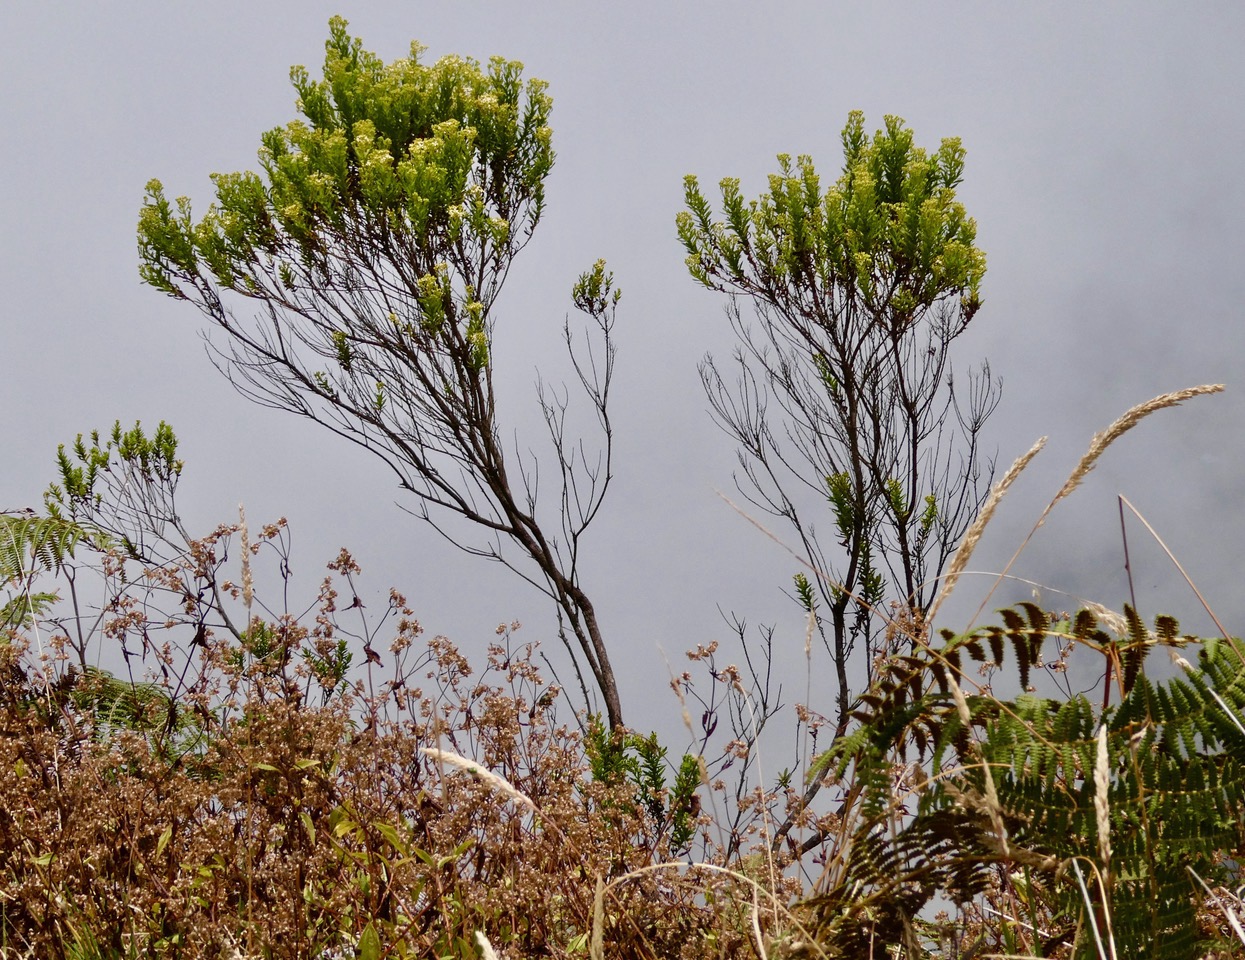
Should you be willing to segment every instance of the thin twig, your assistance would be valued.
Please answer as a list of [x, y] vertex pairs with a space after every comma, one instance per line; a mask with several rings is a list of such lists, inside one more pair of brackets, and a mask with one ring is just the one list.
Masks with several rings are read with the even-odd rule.
[[1135, 592], [1135, 587], [1127, 538], [1127, 532], [1124, 514], [1125, 497], [1121, 494], [1117, 498], [1120, 516], [1121, 535], [1124, 561], [1124, 568], [1127, 578], [1130, 595], [1130, 602], [1134, 610], [1138, 609]]
[[1121, 504], [1127, 506], [1146, 528], [1176, 567], [1220, 632], [1221, 637], [1227, 638], [1229, 634], [1189, 575], [1170, 549], [1152, 526], [1126, 497], [1120, 495]]

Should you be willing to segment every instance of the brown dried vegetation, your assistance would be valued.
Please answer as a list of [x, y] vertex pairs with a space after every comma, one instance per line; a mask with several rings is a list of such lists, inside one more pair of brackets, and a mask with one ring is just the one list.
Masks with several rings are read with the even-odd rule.
[[[1237, 756], [1245, 756], [1245, 667], [1238, 640], [1209, 640], [1196, 669], [1177, 652], [1197, 642], [1161, 616], [1152, 631], [1133, 611], [1050, 615], [1033, 604], [1000, 612], [1006, 624], [933, 640], [926, 619], [896, 605], [851, 733], [817, 742], [834, 725], [809, 704], [794, 704], [795, 749], [784, 772], [761, 777], [762, 734], [784, 709], [771, 685], [769, 635], [750, 645], [738, 623], [744, 666], [721, 662], [716, 641], [688, 652], [691, 670], [671, 679], [692, 743], [677, 765], [658, 741], [584, 715], [558, 717], [565, 701], [537, 645], [516, 641], [517, 623], [499, 626], [481, 674], [446, 637], [427, 638], [399, 592], [369, 611], [353, 556], [342, 550], [309, 606], [291, 609], [289, 537], [283, 520], [252, 533], [243, 521], [191, 540], [172, 507], [173, 445], [155, 469], [138, 428], [127, 438], [146, 487], [112, 480], [48, 499], [49, 515], [0, 514], [0, 958], [571, 957], [1117, 957], [1147, 941], [1159, 957], [1229, 956], [1244, 941], [1238, 885], [1245, 852], [1245, 784]], [[1105, 657], [1100, 708], [1066, 684], [1069, 657]], [[1151, 685], [1141, 662], [1161, 646], [1188, 679]], [[1007, 700], [993, 686], [1014, 659], [1022, 695]], [[1196, 745], [1182, 759], [1159, 747], [1170, 741]], [[949, 570], [961, 571], [975, 540], [970, 536]], [[1030, 674], [1063, 695], [1038, 698]], [[1139, 840], [1135, 822], [1152, 815], [1157, 827]], [[136, 488], [142, 516], [125, 512]]]
[[[116, 588], [92, 638], [125, 649], [133, 682], [84, 666], [71, 628], [55, 620], [5, 628], [0, 664], [0, 957], [198, 957], [477, 956], [476, 933], [484, 933], [501, 957], [588, 956], [595, 935], [608, 956], [752, 956], [754, 932], [771, 928], [776, 912], [756, 907], [765, 885], [726, 873], [706, 832], [701, 842], [709, 867], [691, 868], [671, 846], [672, 822], [624, 780], [595, 780], [583, 732], [557, 720], [557, 687], [545, 684], [533, 647], [514, 643], [515, 624], [500, 627], [481, 676], [443, 636], [425, 641], [403, 598], [394, 592], [379, 626], [366, 626], [361, 600], [339, 605], [339, 589], [353, 590], [358, 567], [346, 552], [335, 560], [314, 608], [305, 613], [238, 617], [250, 627], [238, 631], [213, 598], [259, 607], [250, 559], [265, 545], [281, 547], [282, 523], [245, 543], [240, 586], [221, 577], [237, 527], [223, 527], [189, 547], [182, 563], [147, 568], [136, 578], [133, 559], [108, 550], [97, 556], [107, 584]], [[367, 661], [347, 675], [342, 615], [358, 614]], [[171, 596], [177, 611], [160, 613], [159, 599]]]

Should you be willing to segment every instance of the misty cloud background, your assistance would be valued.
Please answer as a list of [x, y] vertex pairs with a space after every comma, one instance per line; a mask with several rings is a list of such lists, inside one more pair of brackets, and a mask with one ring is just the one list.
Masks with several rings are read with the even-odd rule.
[[[870, 131], [890, 112], [903, 117], [925, 147], [959, 135], [968, 151], [961, 194], [988, 258], [983, 308], [955, 355], [960, 369], [987, 356], [1005, 391], [987, 437], [1003, 469], [1043, 434], [1051, 441], [1008, 498], [971, 567], [999, 571], [1096, 432], [1133, 404], [1194, 383], [1225, 382], [1229, 392], [1157, 414], [1115, 445], [1079, 492], [1057, 510], [1012, 571], [1023, 578], [1117, 607], [1127, 598], [1115, 495], [1122, 492], [1149, 518], [1234, 634], [1245, 616], [1239, 571], [1245, 409], [1243, 112], [1245, 14], [1237, 4], [619, 4], [283, 3], [12, 5], [5, 11], [0, 106], [0, 264], [4, 424], [0, 508], [35, 506], [53, 474], [56, 444], [113, 421], [173, 424], [187, 463], [179, 498], [190, 527], [206, 532], [245, 504], [252, 524], [287, 515], [293, 530], [295, 588], [309, 598], [338, 547], [349, 546], [364, 568], [365, 602], [378, 611], [391, 584], [404, 591], [428, 633], [446, 633], [478, 661], [498, 622], [523, 620], [519, 639], [554, 641], [550, 608], [504, 570], [459, 554], [394, 504], [402, 498], [381, 464], [311, 424], [251, 405], [235, 394], [205, 356], [197, 312], [139, 285], [134, 226], [149, 177], [206, 209], [212, 172], [254, 168], [260, 133], [294, 118], [290, 64], [320, 68], [329, 15], [342, 13], [368, 49], [393, 60], [418, 38], [428, 60], [447, 54], [518, 59], [551, 85], [557, 163], [548, 185], [548, 213], [500, 298], [494, 354], [505, 430], [541, 442], [534, 369], [556, 382], [571, 375], [558, 339], [576, 274], [604, 256], [624, 292], [618, 325], [616, 484], [585, 551], [584, 586], [595, 602], [622, 684], [625, 711], [642, 726], [676, 719], [662, 654], [679, 667], [684, 649], [729, 635], [717, 608], [776, 626], [780, 654], [802, 662], [802, 618], [782, 592], [799, 566], [714, 494], [730, 491], [735, 451], [708, 416], [696, 365], [708, 350], [725, 359], [733, 345], [720, 300], [688, 279], [673, 226], [687, 172], [708, 187], [732, 175], [755, 197], [780, 152], [812, 154], [826, 182], [838, 176], [847, 111], [864, 109]], [[1138, 523], [1129, 527], [1137, 596], [1144, 615], [1170, 611], [1191, 631], [1211, 630], [1191, 593]], [[966, 580], [942, 622], [963, 629], [990, 580]], [[1028, 586], [1005, 586], [989, 607], [1029, 595]], [[1048, 607], [1076, 606], [1047, 591]]]

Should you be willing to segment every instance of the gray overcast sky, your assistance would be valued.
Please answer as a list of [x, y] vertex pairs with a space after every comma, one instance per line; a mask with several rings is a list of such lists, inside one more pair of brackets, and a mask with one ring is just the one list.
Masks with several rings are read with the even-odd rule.
[[[210, 172], [253, 168], [260, 132], [294, 118], [289, 65], [321, 66], [329, 15], [341, 13], [368, 48], [392, 60], [416, 38], [437, 55], [508, 56], [551, 84], [558, 161], [549, 184], [549, 212], [502, 295], [495, 353], [508, 427], [539, 440], [533, 385], [535, 366], [557, 380], [568, 373], [557, 339], [576, 273], [605, 256], [625, 293], [619, 323], [617, 483], [587, 551], [585, 586], [597, 603], [622, 679], [625, 709], [648, 703], [674, 714], [660, 658], [725, 634], [716, 606], [780, 627], [782, 650], [801, 658], [802, 626], [782, 591], [797, 566], [714, 496], [730, 488], [734, 450], [708, 418], [695, 367], [707, 349], [724, 356], [731, 344], [720, 301], [688, 280], [673, 225], [686, 172], [710, 185], [730, 174], [755, 196], [779, 152], [812, 154], [828, 181], [840, 168], [839, 134], [849, 109], [864, 109], [870, 130], [889, 112], [903, 116], [925, 146], [960, 135], [969, 153], [962, 198], [989, 259], [984, 308], [957, 353], [961, 365], [988, 356], [1005, 389], [989, 438], [1003, 468], [1043, 433], [1052, 441], [1008, 501], [972, 566], [999, 570], [1095, 432], [1132, 404], [1189, 384], [1225, 381], [1229, 393], [1158, 414], [1115, 446], [1086, 484], [1039, 533], [1015, 573], [1116, 606], [1126, 598], [1115, 495], [1124, 492], [1158, 529], [1235, 633], [1245, 612], [1235, 564], [1243, 530], [1241, 469], [1245, 195], [1243, 118], [1245, 14], [1238, 3], [1021, 4], [913, 3], [521, 4], [254, 2], [8, 5], [3, 13], [0, 184], [4, 447], [0, 507], [37, 506], [57, 443], [115, 420], [173, 423], [189, 464], [181, 495], [186, 516], [205, 531], [246, 503], [250, 519], [291, 518], [298, 585], [309, 595], [339, 545], [354, 549], [378, 604], [389, 584], [404, 589], [428, 631], [448, 634], [477, 657], [498, 621], [521, 618], [527, 640], [549, 635], [550, 612], [504, 572], [460, 556], [393, 504], [399, 495], [384, 468], [309, 424], [249, 405], [233, 393], [204, 356], [196, 312], [138, 284], [134, 224], [149, 177], [207, 207]], [[1129, 535], [1143, 613], [1170, 612], [1201, 631], [1194, 599], [1139, 528]], [[948, 618], [958, 629], [981, 597], [982, 580], [966, 583]]]

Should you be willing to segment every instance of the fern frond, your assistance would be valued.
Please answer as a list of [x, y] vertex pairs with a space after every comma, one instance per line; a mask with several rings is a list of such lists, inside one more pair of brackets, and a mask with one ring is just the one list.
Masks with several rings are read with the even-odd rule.
[[[936, 896], [959, 902], [979, 894], [992, 868], [1026, 866], [1053, 898], [1052, 908], [1064, 917], [1108, 917], [1120, 955], [1162, 959], [1197, 955], [1196, 895], [1188, 872], [1217, 877], [1223, 851], [1237, 850], [1245, 836], [1245, 657], [1237, 640], [1205, 641], [1197, 670], [1160, 683], [1145, 676], [1145, 660], [1155, 648], [1190, 644], [1171, 617], [1159, 617], [1151, 631], [1132, 608], [1125, 607], [1117, 637], [1101, 630], [1096, 615], [1083, 609], [1067, 624], [1055, 624], [1033, 604], [1001, 612], [1002, 624], [957, 637], [943, 632], [943, 647], [893, 659], [879, 670], [874, 688], [856, 706], [861, 726], [838, 743], [831, 755], [840, 775], [851, 770], [862, 793], [861, 820], [851, 840], [846, 873], [855, 886], [828, 891], [817, 903], [824, 934], [841, 955], [903, 945], [910, 918]], [[1006, 701], [982, 693], [954, 704], [946, 689], [960, 683], [962, 655], [997, 669], [1009, 661], [1023, 687], [1040, 661], [1044, 640], [1054, 632], [1103, 656], [1120, 669], [1122, 700], [1105, 711], [1082, 695], [1056, 701], [1026, 693]], [[897, 812], [892, 772], [911, 744], [933, 765], [914, 813]], [[1082, 890], [1066, 867], [1094, 863], [1101, 881]], [[1092, 957], [1093, 946], [1084, 940], [1074, 955]]]
[[3, 513], [0, 517], [0, 582], [7, 584], [25, 577], [36, 568], [59, 570], [64, 561], [73, 554], [78, 545], [86, 541], [98, 546], [106, 546], [107, 539], [101, 532], [58, 515], [41, 516], [24, 513], [19, 514]]

